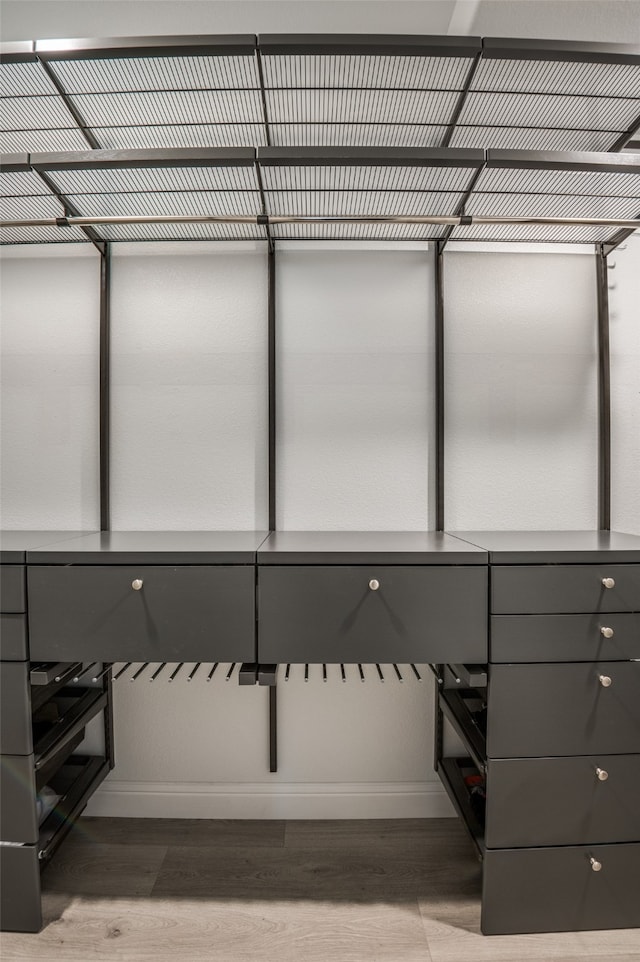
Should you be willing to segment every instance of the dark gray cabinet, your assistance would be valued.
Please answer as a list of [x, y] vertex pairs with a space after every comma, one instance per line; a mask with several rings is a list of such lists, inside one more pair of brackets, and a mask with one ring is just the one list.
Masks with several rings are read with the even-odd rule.
[[438, 767], [450, 795], [469, 828], [483, 860], [482, 931], [487, 935], [640, 926], [640, 569], [640, 538], [605, 532], [463, 532], [459, 537], [488, 551], [491, 572], [488, 687], [473, 691], [451, 690], [451, 673], [444, 676], [439, 702], [466, 743], [472, 759], [439, 758]]
[[[32, 534], [22, 547], [16, 533], [2, 546], [2, 640], [0, 668], [2, 776], [0, 810], [3, 929], [36, 931], [41, 927], [40, 872], [112, 764], [112, 757], [80, 756], [85, 723], [110, 707], [110, 683], [84, 689], [64, 684], [77, 662], [243, 662], [242, 683], [252, 683], [263, 674], [273, 681], [278, 663], [433, 663], [440, 675], [438, 706], [469, 748], [468, 758], [436, 757], [439, 772], [483, 859], [482, 930], [488, 934], [638, 926], [640, 911], [640, 538], [603, 532], [466, 532], [459, 537], [435, 532], [285, 532], [124, 532], [83, 535]], [[44, 784], [54, 785], [61, 798], [57, 811], [40, 822], [35, 797]], [[55, 703], [58, 714], [40, 723], [34, 709]]]

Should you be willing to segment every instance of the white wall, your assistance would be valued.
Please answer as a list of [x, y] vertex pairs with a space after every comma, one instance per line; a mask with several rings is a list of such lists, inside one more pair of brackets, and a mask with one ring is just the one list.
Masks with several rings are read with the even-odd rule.
[[447, 529], [576, 529], [597, 527], [597, 355], [596, 273], [594, 255], [558, 253], [484, 253], [467, 251], [445, 253], [446, 371], [445, 404], [445, 504]]
[[433, 254], [424, 247], [417, 250], [288, 250], [277, 256], [278, 422], [278, 527], [283, 529], [410, 530], [429, 527], [429, 466], [433, 418]]
[[[90, 812], [101, 814], [276, 817], [429, 816], [451, 811], [432, 771], [432, 688], [429, 677], [381, 684], [369, 668], [364, 686], [353, 669], [345, 685], [332, 665], [326, 685], [316, 665], [307, 684], [300, 666], [279, 687], [279, 773], [268, 775], [267, 691], [226, 682], [220, 671], [208, 685], [204, 674], [172, 684], [115, 682], [117, 768], [91, 803]], [[266, 258], [264, 252], [217, 245], [170, 248], [149, 245], [115, 249], [113, 265], [113, 508], [116, 527], [251, 527], [266, 521]], [[320, 250], [288, 247], [278, 254], [279, 513], [282, 527], [425, 528], [431, 521], [427, 508], [433, 493], [432, 252], [418, 249]], [[595, 266], [592, 254], [446, 253], [447, 387], [447, 526], [590, 527], [596, 522]], [[35, 248], [5, 260], [3, 293], [5, 418], [2, 447], [10, 484], [3, 492], [7, 527], [97, 525], [97, 257], [41, 258]], [[614, 524], [618, 529], [639, 530], [638, 243], [636, 238], [616, 258], [616, 290], [611, 291], [614, 404]], [[39, 431], [39, 417], [56, 424], [61, 409], [74, 444], [49, 444], [51, 430]], [[82, 372], [82, 399], [68, 404], [72, 371]], [[86, 512], [85, 477], [91, 476], [91, 511]]]
[[238, 249], [205, 244], [179, 243], [160, 245], [113, 245], [111, 327], [112, 341], [112, 527], [116, 530], [169, 529], [265, 529], [267, 525], [267, 278], [265, 254], [250, 244]]
[[78, 530], [99, 527], [98, 405], [99, 303], [99, 257], [92, 247], [61, 245], [54, 248], [28, 247], [14, 248], [3, 260], [0, 309], [1, 321], [0, 430], [2, 443], [0, 466], [0, 523], [3, 528]]
[[640, 233], [636, 232], [617, 250], [610, 256], [609, 285], [610, 334], [611, 338], [612, 432], [612, 528], [640, 534]]

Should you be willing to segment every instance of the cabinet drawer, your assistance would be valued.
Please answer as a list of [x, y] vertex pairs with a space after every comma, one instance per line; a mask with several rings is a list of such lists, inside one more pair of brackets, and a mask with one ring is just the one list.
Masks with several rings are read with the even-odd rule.
[[594, 755], [563, 758], [489, 759], [487, 775], [487, 797], [485, 841], [488, 848], [505, 848], [616, 842], [637, 842], [640, 838], [640, 754], [630, 755]]
[[[255, 570], [253, 566], [31, 566], [28, 571], [30, 599], [30, 658], [51, 661], [95, 660], [100, 661], [255, 661]], [[138, 591], [131, 586], [139, 580], [143, 584]]]
[[[640, 925], [640, 844], [625, 844], [529, 849], [486, 850], [483, 867], [482, 930], [485, 935], [620, 928], [632, 928]], [[593, 871], [591, 858], [601, 864], [601, 871]]]
[[0, 753], [10, 755], [30, 755], [33, 750], [31, 705], [29, 679], [29, 662], [1, 662], [0, 667]]
[[[259, 568], [259, 661], [268, 662], [352, 663], [444, 661], [486, 662], [487, 641], [486, 632], [487, 576], [485, 568], [456, 566], [275, 566]], [[373, 591], [369, 582], [380, 586]]]
[[1, 565], [0, 570], [0, 611], [10, 613], [20, 613], [26, 611], [25, 574], [25, 568], [21, 565]]
[[28, 657], [26, 617], [24, 614], [12, 614], [2, 613], [0, 617], [0, 661], [25, 661]]
[[497, 663], [532, 662], [561, 662], [607, 660], [628, 660], [640, 658], [640, 613], [608, 613], [604, 614], [550, 615], [495, 615], [491, 617], [490, 650], [490, 660]]
[[[492, 566], [491, 612], [495, 614], [630, 612], [640, 612], [640, 565], [595, 564], [584, 565]], [[603, 583], [604, 579], [614, 579], [614, 587], [606, 588]]]
[[[619, 753], [637, 753], [640, 747], [640, 662], [601, 662], [600, 663], [560, 664], [492, 665], [490, 671], [488, 702], [487, 755], [493, 758], [507, 758]], [[603, 687], [599, 676], [612, 680], [610, 687]]]

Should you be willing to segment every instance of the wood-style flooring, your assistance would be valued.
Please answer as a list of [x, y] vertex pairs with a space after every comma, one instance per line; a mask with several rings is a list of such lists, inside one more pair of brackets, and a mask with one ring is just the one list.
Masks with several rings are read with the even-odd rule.
[[640, 930], [487, 937], [480, 935], [480, 866], [460, 824], [455, 819], [348, 821], [224, 821], [82, 818], [43, 875], [45, 929], [38, 935], [3, 933], [0, 944], [2, 962], [89, 962], [96, 959], [128, 962], [366, 962], [640, 962]]

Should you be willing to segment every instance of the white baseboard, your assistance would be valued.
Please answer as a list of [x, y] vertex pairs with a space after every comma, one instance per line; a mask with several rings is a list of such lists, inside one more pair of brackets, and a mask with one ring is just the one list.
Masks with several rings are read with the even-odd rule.
[[265, 784], [224, 784], [128, 782], [108, 779], [89, 802], [84, 814], [95, 816], [128, 817], [236, 819], [342, 819], [450, 817], [456, 814], [442, 786], [435, 782], [397, 783]]

